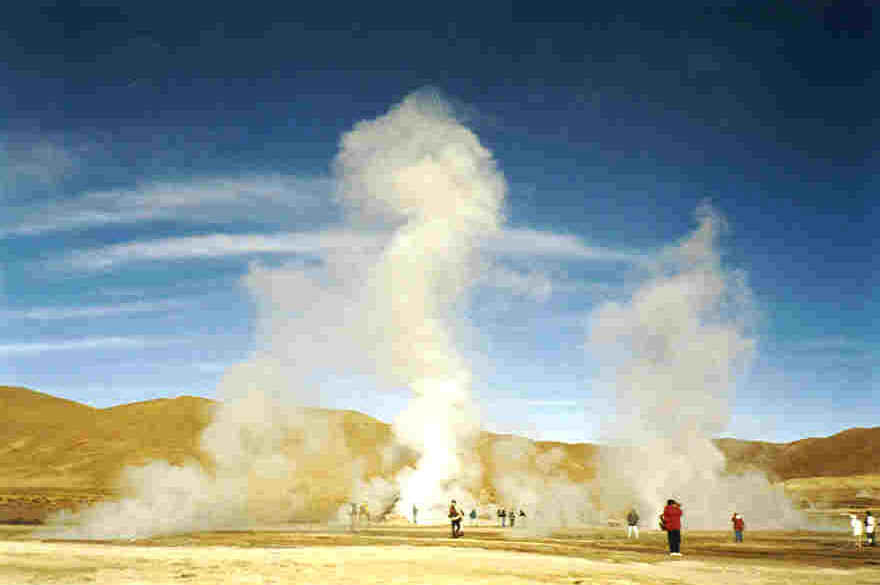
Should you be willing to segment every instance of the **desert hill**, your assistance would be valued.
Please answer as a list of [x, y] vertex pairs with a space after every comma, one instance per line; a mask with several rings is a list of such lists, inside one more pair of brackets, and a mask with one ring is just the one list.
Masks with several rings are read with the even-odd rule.
[[[166, 460], [178, 466], [191, 459], [210, 466], [208, 458], [198, 450], [200, 432], [210, 423], [217, 403], [208, 399], [186, 396], [135, 403], [99, 409], [19, 387], [0, 386], [0, 520], [41, 517], [48, 508], [72, 507], [115, 495], [118, 475], [125, 466], [140, 466], [154, 460]], [[814, 502], [833, 492], [833, 500], [851, 502], [858, 498], [872, 502], [873, 488], [880, 476], [880, 428], [851, 429], [826, 438], [810, 438], [785, 444], [726, 439], [715, 442], [725, 455], [730, 470], [759, 469]], [[600, 447], [590, 444], [571, 444], [531, 441], [523, 438], [483, 433], [476, 448], [488, 478], [498, 463], [494, 456], [499, 445], [519, 444], [518, 453], [528, 453], [531, 464], [543, 455], [553, 454], [555, 471], [564, 473], [571, 481], [584, 482], [594, 478]], [[361, 459], [367, 477], [380, 474], [392, 437], [390, 425], [358, 412], [305, 409], [319, 424], [342, 429], [350, 456]], [[414, 454], [398, 449], [393, 456], [394, 469], [414, 461]], [[823, 475], [849, 479], [849, 484], [819, 480]], [[490, 498], [495, 497], [492, 484], [482, 486]], [[314, 473], [326, 473], [327, 465], [315, 466]], [[292, 444], [309, 438], [291, 437]]]

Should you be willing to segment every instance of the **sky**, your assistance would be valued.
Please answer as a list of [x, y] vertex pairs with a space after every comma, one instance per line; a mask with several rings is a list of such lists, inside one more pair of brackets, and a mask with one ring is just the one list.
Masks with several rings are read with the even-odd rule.
[[[462, 315], [468, 326], [459, 342], [473, 369], [485, 429], [571, 442], [599, 440], [614, 399], [596, 386], [597, 362], [585, 345], [591, 313], [605, 301], [626, 298], [643, 263], [696, 229], [695, 209], [706, 200], [727, 222], [719, 245], [726, 270], [742, 272], [754, 297], [756, 354], [748, 375], [739, 381], [726, 436], [784, 442], [878, 424], [880, 413], [876, 380], [880, 351], [876, 226], [880, 186], [880, 72], [876, 26], [880, 11], [854, 3], [748, 3], [705, 9], [622, 2], [609, 7], [514, 3], [416, 10], [414, 5], [274, 7], [216, 3], [210, 12], [178, 3], [34, 2], [6, 9], [0, 33], [0, 384], [23, 386], [100, 407], [183, 394], [213, 397], [224, 370], [252, 354], [257, 338], [256, 306], [242, 280], [254, 267], [313, 261], [358, 243], [343, 229], [331, 168], [342, 134], [425, 88], [443, 96], [494, 157], [508, 184], [503, 234], [487, 253], [497, 260]], [[350, 372], [338, 372], [304, 400], [323, 407], [355, 409], [389, 422], [406, 405], [408, 392]]]

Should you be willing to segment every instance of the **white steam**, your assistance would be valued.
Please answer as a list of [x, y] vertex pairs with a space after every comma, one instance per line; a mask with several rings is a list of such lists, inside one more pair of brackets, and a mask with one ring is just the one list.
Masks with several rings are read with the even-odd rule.
[[725, 473], [725, 458], [710, 439], [727, 427], [737, 377], [746, 372], [755, 352], [755, 341], [747, 334], [752, 317], [751, 295], [741, 275], [724, 270], [716, 244], [723, 221], [712, 208], [705, 204], [698, 209], [699, 228], [678, 245], [664, 252], [656, 275], [638, 288], [627, 303], [605, 303], [593, 313], [589, 339], [590, 347], [603, 363], [603, 380], [615, 389], [617, 409], [613, 424], [602, 429], [611, 446], [602, 449], [600, 474], [603, 508], [617, 514], [635, 506], [643, 518], [653, 519], [669, 498], [682, 502], [687, 526], [693, 528], [726, 528], [733, 511], [741, 512], [753, 526], [784, 526], [796, 521], [796, 515], [780, 490], [773, 488], [763, 476], [732, 476]]
[[417, 504], [425, 521], [438, 520], [443, 502], [474, 488], [479, 478], [479, 465], [472, 448], [479, 431], [478, 411], [470, 396], [471, 372], [454, 341], [457, 308], [475, 279], [480, 243], [499, 232], [505, 183], [488, 150], [481, 145], [475, 135], [454, 118], [448, 106], [435, 96], [417, 93], [375, 121], [363, 122], [344, 137], [336, 168], [339, 179], [339, 197], [355, 223], [375, 222], [393, 227], [392, 238], [368, 273], [363, 349], [370, 357], [378, 373], [391, 383], [408, 386], [415, 396], [393, 424], [397, 440], [422, 455], [416, 468], [401, 474], [400, 510], [405, 513]]
[[[479, 432], [478, 411], [470, 396], [471, 372], [454, 344], [457, 314], [474, 279], [480, 243], [499, 232], [505, 184], [491, 156], [474, 135], [455, 118], [446, 102], [429, 93], [416, 93], [376, 120], [363, 122], [343, 136], [335, 167], [339, 203], [347, 215], [347, 231], [368, 235], [362, 247], [329, 251], [317, 262], [295, 262], [279, 267], [252, 266], [244, 280], [257, 308], [256, 348], [251, 359], [227, 371], [217, 393], [222, 403], [199, 443], [208, 463], [174, 467], [161, 462], [126, 472], [125, 498], [90, 508], [78, 516], [79, 524], [52, 535], [79, 538], [132, 538], [164, 533], [235, 527], [300, 519], [334, 521], [347, 502], [369, 503], [371, 515], [385, 511], [396, 502], [405, 516], [415, 503], [424, 521], [438, 520], [445, 502], [479, 486], [480, 468], [473, 446]], [[315, 400], [325, 379], [353, 374], [377, 374], [380, 385], [407, 386], [414, 398], [393, 426], [398, 443], [420, 455], [416, 466], [403, 469], [393, 483], [379, 477], [393, 472], [375, 446], [346, 443], [346, 414], [303, 409], [302, 403]]]

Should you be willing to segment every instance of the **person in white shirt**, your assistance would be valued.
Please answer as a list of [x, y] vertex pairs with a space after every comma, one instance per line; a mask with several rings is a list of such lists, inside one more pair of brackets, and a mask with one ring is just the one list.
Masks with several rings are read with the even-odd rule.
[[850, 514], [850, 519], [855, 547], [858, 549], [862, 549], [862, 532], [863, 526], [861, 521], [856, 514]]
[[868, 511], [866, 515], [865, 522], [865, 529], [867, 540], [868, 545], [873, 547], [875, 544], [876, 518], [873, 516], [871, 511]]

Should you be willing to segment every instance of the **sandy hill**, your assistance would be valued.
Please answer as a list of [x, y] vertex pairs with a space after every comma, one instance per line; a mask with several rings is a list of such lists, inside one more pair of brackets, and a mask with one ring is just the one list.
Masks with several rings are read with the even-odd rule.
[[[0, 386], [0, 507], [18, 505], [15, 510], [0, 511], [0, 519], [33, 516], [38, 508], [70, 506], [113, 495], [119, 472], [127, 465], [142, 465], [154, 460], [166, 460], [178, 466], [190, 458], [210, 464], [198, 447], [198, 436], [211, 420], [217, 403], [208, 399], [185, 396], [98, 409], [24, 388]], [[724, 439], [717, 440], [731, 470], [761, 469], [777, 480], [788, 480], [792, 487], [815, 499], [833, 487], [839, 500], [873, 493], [864, 485], [873, 485], [880, 474], [880, 427], [851, 429], [826, 438], [810, 438], [786, 444]], [[595, 445], [537, 442], [517, 437], [484, 433], [477, 449], [488, 478], [496, 468], [498, 448], [515, 442], [520, 452], [528, 452], [531, 464], [546, 456], [552, 456], [555, 470], [578, 482], [594, 478], [599, 448]], [[308, 409], [311, 417], [323, 417], [327, 423], [342, 428], [351, 455], [362, 459], [368, 476], [377, 474], [382, 467], [383, 447], [391, 443], [391, 426], [358, 412]], [[819, 476], [866, 477], [867, 481], [855, 481], [845, 493], [840, 491], [842, 483], [805, 480]], [[393, 454], [395, 469], [414, 460], [414, 455], [400, 449]], [[289, 440], [293, 448], [309, 438], [293, 436]], [[314, 465], [313, 473], [326, 473], [328, 465]], [[495, 489], [489, 484], [483, 486], [491, 498]]]

